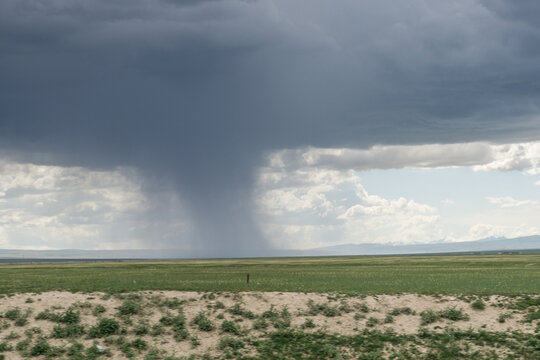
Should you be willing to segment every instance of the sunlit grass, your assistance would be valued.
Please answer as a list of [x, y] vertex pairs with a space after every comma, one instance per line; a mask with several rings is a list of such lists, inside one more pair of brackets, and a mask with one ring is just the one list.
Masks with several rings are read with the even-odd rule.
[[[233, 291], [288, 291], [311, 292], [337, 292], [371, 294], [393, 293], [456, 294], [477, 294], [482, 295], [495, 294], [508, 295], [540, 292], [540, 254], [521, 255], [411, 256], [359, 257], [290, 258], [211, 260], [108, 262], [90, 262], [15, 264], [0, 265], [0, 293], [25, 292], [36, 292], [54, 290], [119, 292], [145, 290]], [[246, 276], [249, 272], [251, 281], [246, 285]]]

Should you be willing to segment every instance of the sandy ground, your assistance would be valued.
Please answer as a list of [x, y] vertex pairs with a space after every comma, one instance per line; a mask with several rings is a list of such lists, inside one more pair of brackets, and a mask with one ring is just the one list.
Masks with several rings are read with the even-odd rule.
[[[264, 331], [253, 329], [253, 320], [231, 314], [227, 309], [236, 304], [258, 316], [272, 307], [278, 311], [285, 308], [291, 313], [291, 327], [299, 327], [308, 319], [312, 320], [316, 327], [303, 331], [316, 331], [322, 329], [327, 332], [348, 335], [354, 334], [367, 327], [370, 318], [376, 318], [379, 323], [369, 328], [382, 330], [391, 328], [398, 333], [415, 334], [421, 326], [420, 312], [428, 309], [437, 311], [454, 307], [462, 310], [469, 316], [469, 320], [452, 322], [444, 319], [424, 326], [435, 331], [441, 331], [447, 326], [463, 329], [483, 329], [489, 331], [509, 331], [518, 330], [529, 333], [535, 332], [535, 323], [522, 323], [523, 313], [515, 312], [503, 323], [499, 322], [500, 313], [512, 313], [504, 305], [512, 300], [501, 296], [483, 297], [486, 306], [484, 310], [476, 310], [471, 307], [471, 303], [453, 296], [431, 296], [411, 294], [353, 297], [331, 294], [263, 292], [259, 293], [205, 293], [168, 291], [151, 291], [137, 293], [141, 298], [135, 301], [141, 305], [141, 311], [131, 317], [131, 324], [123, 324], [117, 310], [127, 295], [112, 296], [101, 293], [50, 292], [38, 294], [18, 294], [0, 299], [0, 315], [18, 307], [22, 313], [28, 312], [28, 323], [23, 326], [17, 326], [5, 318], [0, 320], [4, 325], [0, 331], [0, 342], [7, 341], [15, 348], [17, 342], [27, 337], [28, 329], [39, 327], [43, 335], [49, 336], [56, 323], [48, 320], [35, 320], [36, 315], [45, 310], [60, 313], [71, 307], [81, 312], [81, 322], [86, 329], [96, 324], [98, 317], [116, 318], [126, 330], [126, 338], [132, 340], [138, 337], [133, 332], [133, 327], [142, 321], [151, 326], [159, 323], [159, 319], [169, 312], [175, 315], [177, 310], [155, 305], [164, 300], [176, 298], [183, 303], [182, 308], [187, 320], [187, 328], [191, 336], [196, 336], [201, 344], [195, 347], [190, 341], [175, 341], [170, 331], [158, 336], [147, 335], [141, 336], [151, 348], [163, 350], [167, 355], [182, 356], [207, 353], [214, 356], [219, 354], [218, 346], [219, 340], [224, 334], [219, 327], [223, 320], [233, 320], [250, 336], [260, 335]], [[308, 314], [310, 301], [316, 304], [325, 304], [332, 307], [346, 306], [348, 310], [337, 316], [330, 317], [320, 314], [313, 316]], [[200, 312], [204, 312], [217, 328], [212, 331], [201, 331], [189, 322]], [[83, 337], [76, 340], [88, 347], [95, 342], [112, 350], [112, 359], [125, 359], [124, 355], [113, 346], [108, 346], [103, 339], [89, 339]], [[393, 316], [393, 323], [384, 323], [384, 319], [396, 308], [409, 307], [415, 314]], [[64, 339], [49, 339], [49, 344], [57, 346], [67, 346], [74, 340]], [[17, 351], [6, 352], [6, 359], [23, 359]], [[107, 310], [98, 316], [93, 314], [93, 310], [99, 303]], [[19, 335], [18, 339], [10, 339], [14, 334]], [[217, 306], [220, 301], [226, 307]]]

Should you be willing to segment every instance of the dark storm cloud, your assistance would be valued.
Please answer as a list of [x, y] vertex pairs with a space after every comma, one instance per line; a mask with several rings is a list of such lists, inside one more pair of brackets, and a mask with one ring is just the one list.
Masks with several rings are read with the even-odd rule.
[[134, 165], [150, 176], [169, 179], [185, 198], [199, 232], [199, 240], [192, 244], [208, 255], [255, 254], [264, 244], [251, 218], [252, 173], [266, 150], [307, 146], [338, 146], [365, 147], [378, 143], [399, 144], [461, 142], [484, 140], [499, 142], [539, 138], [540, 64], [538, 50], [539, 29], [534, 20], [539, 13], [534, 2], [522, 2], [438, 1], [141, 1], [39, 1], [5, 0], [0, 5], [0, 140], [4, 149], [45, 162], [107, 168], [118, 165]]

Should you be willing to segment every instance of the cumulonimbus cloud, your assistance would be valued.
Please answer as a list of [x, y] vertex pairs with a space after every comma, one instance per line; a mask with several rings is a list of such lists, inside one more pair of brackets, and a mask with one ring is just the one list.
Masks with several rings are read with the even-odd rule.
[[[423, 155], [406, 154], [400, 161], [400, 152], [384, 150], [383, 146], [488, 142], [515, 143], [539, 139], [540, 80], [540, 31], [534, 21], [537, 10], [532, 1], [516, 6], [513, 1], [486, 2], [479, 0], [398, 2], [390, 0], [328, 2], [324, 0], [195, 1], [137, 0], [123, 2], [104, 0], [60, 0], [56, 1], [6, 0], [0, 2], [0, 147], [22, 162], [110, 169], [120, 166], [135, 166], [146, 179], [148, 192], [165, 184], [181, 194], [199, 233], [190, 244], [214, 256], [263, 253], [269, 248], [253, 222], [252, 192], [255, 169], [262, 164], [263, 154], [280, 149], [319, 148], [369, 149], [380, 143], [381, 154], [375, 155], [346, 151], [345, 156], [319, 153], [316, 161], [334, 166], [358, 166], [356, 158], [364, 155], [362, 162], [372, 167], [376, 158], [391, 167], [406, 163], [417, 166], [449, 166], [453, 163], [485, 165], [490, 154], [485, 147], [474, 145], [467, 149], [475, 154], [468, 159], [459, 147], [453, 147], [454, 158], [438, 159], [443, 148], [435, 146]], [[522, 167], [506, 163], [498, 166]]]

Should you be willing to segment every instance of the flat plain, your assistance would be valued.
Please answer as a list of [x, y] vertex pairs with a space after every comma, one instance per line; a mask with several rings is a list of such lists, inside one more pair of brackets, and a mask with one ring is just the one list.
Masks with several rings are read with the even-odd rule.
[[404, 256], [157, 261], [66, 262], [6, 264], [0, 265], [0, 359], [68, 359], [72, 360], [115, 359], [169, 360], [190, 359], [460, 359], [540, 359], [540, 254], [521, 255]]
[[[521, 255], [386, 256], [382, 257], [329, 257], [307, 258], [274, 258], [219, 260], [143, 261], [43, 263], [33, 264], [0, 264], [0, 294], [16, 292], [41, 292], [49, 290], [119, 292], [147, 290], [218, 291], [336, 292], [354, 294], [385, 294], [404, 293], [437, 294], [514, 295], [540, 293], [540, 254]], [[246, 274], [250, 274], [250, 283], [246, 283]]]

